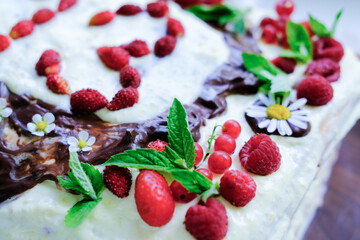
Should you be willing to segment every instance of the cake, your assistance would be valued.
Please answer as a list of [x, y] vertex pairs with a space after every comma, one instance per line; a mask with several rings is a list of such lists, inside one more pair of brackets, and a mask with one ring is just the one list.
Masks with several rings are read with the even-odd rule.
[[[215, 24], [211, 26], [173, 2], [159, 1], [168, 6], [153, 10], [146, 5], [153, 1], [134, 0], [130, 3], [141, 8], [119, 9], [129, 2], [123, 0], [70, 0], [24, 1], [0, 2], [0, 34], [9, 33], [13, 39], [0, 53], [0, 83], [1, 130], [0, 161], [1, 165], [0, 212], [0, 239], [188, 239], [201, 238], [194, 232], [189, 211], [210, 202], [216, 205], [215, 218], [203, 231], [214, 231], [214, 236], [201, 239], [219, 239], [217, 234], [226, 239], [301, 239], [316, 209], [321, 203], [332, 166], [336, 159], [336, 146], [358, 118], [360, 110], [358, 80], [360, 76], [360, 63], [355, 53], [346, 46], [339, 64], [341, 78], [331, 81], [312, 73], [309, 66], [316, 60], [312, 55], [302, 65], [295, 61], [293, 73], [283, 75], [284, 66], [273, 60], [276, 78], [282, 80], [281, 91], [267, 90], [269, 95], [257, 93], [271, 77], [250, 68], [247, 57], [272, 60], [282, 55], [283, 37], [272, 40], [265, 33], [270, 29], [263, 19], [275, 15], [255, 8], [245, 16], [245, 29], [234, 29], [234, 21], [221, 28]], [[125, 165], [126, 154], [146, 153], [169, 158], [180, 154], [174, 143], [176, 134], [167, 133], [172, 121], [182, 120], [183, 109], [187, 113], [190, 135], [200, 147], [189, 147], [192, 158], [202, 150], [205, 157], [209, 146], [210, 156], [206, 161], [191, 159], [214, 173], [213, 182], [193, 173], [187, 161], [169, 161], [177, 171], [165, 170], [158, 172], [141, 169], [150, 167], [113, 168], [108, 165]], [[88, 176], [100, 177], [93, 166], [104, 174], [105, 185], [88, 203], [97, 205], [75, 226], [65, 222], [69, 209], [92, 194], [81, 194], [81, 189], [67, 188], [65, 183], [75, 171], [76, 158], [89, 165], [79, 165]], [[172, 204], [176, 195], [172, 181], [182, 179], [173, 172], [195, 176], [205, 184], [214, 186], [207, 196], [191, 195], [189, 202]], [[142, 211], [147, 203], [147, 196], [138, 186], [147, 184], [146, 173], [167, 193], [163, 208], [156, 205], [149, 206], [164, 211], [157, 217], [145, 218]], [[241, 201], [229, 191], [225, 191], [225, 175], [231, 179], [230, 173], [241, 174], [248, 184], [246, 198]], [[270, 165], [263, 161], [264, 168], [251, 165], [248, 155], [249, 144], [260, 139], [265, 145], [266, 156], [270, 156]], [[107, 47], [112, 47], [128, 60], [117, 69], [112, 57], [107, 61]], [[128, 47], [136, 39], [147, 42], [144, 56], [138, 57]], [[240, 130], [235, 123], [236, 133], [221, 134], [221, 125], [233, 119], [241, 125]], [[228, 153], [222, 155], [228, 165], [223, 169], [214, 163], [215, 154], [219, 149]], [[117, 172], [128, 191], [111, 188]], [[55, 63], [41, 65], [44, 54], [50, 48]], [[23, 19], [32, 19], [26, 30], [13, 27]], [[141, 77], [141, 83], [137, 80], [128, 86], [124, 76], [136, 77], [136, 71]], [[288, 92], [279, 103], [271, 97], [271, 93]], [[226, 10], [231, 12], [240, 5], [238, 1], [228, 1]], [[307, 92], [313, 87], [302, 79], [321, 84], [321, 90]], [[185, 8], [200, 1], [177, 1]], [[215, 9], [223, 1], [203, 1]], [[170, 30], [168, 16], [176, 21], [174, 29]], [[45, 11], [33, 18], [33, 14], [43, 8], [53, 9]], [[209, 8], [194, 8], [190, 11], [199, 16], [199, 11]], [[214, 138], [214, 132], [216, 137], [215, 147], [207, 142]], [[268, 108], [276, 104], [278, 109], [271, 112]], [[124, 73], [127, 64], [134, 68]], [[170, 216], [164, 222], [159, 221], [166, 215]], [[220, 183], [219, 190], [215, 183]]]

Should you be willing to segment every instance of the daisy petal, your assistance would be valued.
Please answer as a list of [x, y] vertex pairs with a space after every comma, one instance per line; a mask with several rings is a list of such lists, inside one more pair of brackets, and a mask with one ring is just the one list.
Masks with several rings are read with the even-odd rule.
[[262, 129], [265, 128], [267, 128], [270, 123], [270, 119], [267, 119], [263, 121], [258, 124], [258, 127]]
[[267, 116], [266, 112], [256, 111], [249, 111], [245, 113], [248, 115], [248, 116], [256, 118], [257, 117], [267, 117]]
[[302, 98], [300, 99], [299, 99], [293, 103], [287, 108], [291, 111], [292, 111], [300, 108], [306, 104], [307, 100], [308, 99]]
[[299, 120], [305, 122], [310, 122], [310, 118], [306, 116], [298, 115], [294, 115], [289, 118], [291, 118]]
[[7, 105], [7, 100], [4, 98], [0, 98], [0, 109], [2, 109], [6, 107]]
[[288, 121], [295, 126], [301, 128], [301, 129], [305, 129], [307, 128], [307, 124], [306, 123], [294, 118], [289, 118]]
[[291, 115], [293, 116], [294, 115], [307, 115], [311, 112], [308, 110], [299, 110], [295, 111], [291, 111]]
[[49, 124], [54, 122], [55, 118], [53, 114], [51, 113], [46, 113], [44, 116], [44, 121]]
[[285, 120], [279, 120], [277, 123], [277, 128], [280, 135], [283, 136], [287, 133], [285, 131], [284, 124]]
[[13, 112], [11, 108], [6, 108], [4, 109], [3, 109], [1, 113], [2, 117], [6, 118], [10, 116], [12, 113]]
[[287, 121], [284, 121], [283, 126], [286, 133], [286, 135], [290, 136], [294, 133], [293, 132], [289, 125]]
[[92, 136], [92, 137], [89, 138], [86, 143], [89, 147], [90, 146], [94, 144], [96, 140], [96, 138]]
[[256, 106], [254, 105], [250, 107], [249, 106], [248, 110], [257, 111], [261, 111], [266, 112], [267, 108], [268, 107], [260, 106]]
[[69, 151], [72, 152], [78, 152], [80, 150], [78, 146], [71, 146], [73, 145], [69, 146]]
[[43, 131], [35, 131], [33, 132], [32, 133], [32, 134], [37, 136], [41, 137], [45, 135]]
[[258, 97], [261, 102], [267, 106], [270, 106], [270, 102], [268, 98], [262, 93], [260, 93], [259, 92]]
[[79, 134], [79, 140], [85, 141], [88, 140], [89, 136], [88, 132], [84, 131], [81, 131]]
[[77, 146], [78, 145], [78, 141], [75, 137], [71, 136], [67, 139], [67, 143], [70, 145], [74, 145]]
[[46, 133], [49, 133], [55, 129], [55, 124], [53, 123], [49, 125], [48, 125], [45, 130]]
[[32, 121], [37, 124], [38, 123], [42, 121], [42, 118], [40, 114], [36, 114], [32, 117]]
[[32, 123], [28, 123], [27, 126], [28, 131], [30, 131], [32, 133], [36, 131], [36, 125], [35, 124], [31, 122]]
[[274, 99], [274, 94], [269, 94], [269, 97], [270, 105], [272, 105], [276, 104], [275, 97]]
[[92, 150], [92, 148], [88, 146], [85, 147], [81, 149], [81, 150], [85, 152], [88, 151]]
[[286, 107], [288, 107], [290, 101], [290, 97], [285, 98], [282, 102], [282, 105]]
[[270, 133], [272, 133], [276, 131], [277, 123], [277, 119], [273, 118], [273, 120], [272, 118], [268, 127], [267, 126], [267, 131]]

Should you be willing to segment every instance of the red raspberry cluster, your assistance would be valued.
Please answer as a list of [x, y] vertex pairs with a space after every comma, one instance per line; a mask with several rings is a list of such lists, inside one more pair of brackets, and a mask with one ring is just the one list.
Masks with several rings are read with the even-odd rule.
[[212, 6], [210, 5], [222, 4], [223, 2], [223, 0], [175, 0], [175, 2], [179, 4], [181, 7], [186, 8], [196, 5], [203, 4], [208, 5]]

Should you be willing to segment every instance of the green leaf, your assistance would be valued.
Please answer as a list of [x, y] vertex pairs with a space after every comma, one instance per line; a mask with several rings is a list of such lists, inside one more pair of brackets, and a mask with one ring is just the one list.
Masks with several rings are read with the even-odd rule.
[[329, 37], [331, 36], [331, 32], [327, 29], [325, 25], [320, 22], [311, 15], [309, 15], [309, 19], [310, 19], [309, 23], [312, 30], [315, 34], [321, 37]]
[[188, 168], [186, 164], [185, 160], [178, 156], [176, 152], [169, 147], [170, 146], [165, 145], [166, 153], [167, 156], [169, 160], [173, 162], [173, 164], [181, 168], [187, 169]]
[[174, 169], [170, 172], [174, 179], [178, 181], [190, 192], [200, 194], [207, 190], [211, 189], [212, 185], [213, 185], [212, 181], [207, 178], [202, 174], [198, 172], [194, 171], [184, 170], [178, 169]]
[[119, 154], [113, 156], [106, 162], [102, 165], [115, 165], [121, 167], [126, 167], [142, 169], [150, 169], [163, 171], [167, 171], [175, 167], [175, 166], [167, 157], [165, 152], [161, 152], [153, 149], [137, 149], [135, 150], [129, 150]]
[[297, 24], [293, 22], [289, 21], [286, 26], [287, 37], [289, 42], [290, 48], [292, 51], [304, 56], [300, 58], [302, 59], [306, 58], [308, 60], [306, 61], [311, 60], [312, 56], [313, 47], [312, 44], [310, 37], [304, 26], [300, 24]]
[[70, 175], [71, 173], [73, 177], [73, 175], [72, 172], [68, 172], [69, 176], [66, 178], [62, 176], [58, 176], [58, 180], [60, 185], [64, 188], [69, 190], [73, 190], [79, 193], [80, 194], [86, 195], [87, 193], [81, 186], [75, 178], [76, 177], [71, 178]]
[[337, 24], [343, 12], [343, 9], [341, 10], [337, 13], [336, 17], [332, 26], [331, 32], [331, 36], [333, 36], [335, 33], [335, 29], [336, 31]]
[[86, 174], [89, 178], [91, 182], [97, 196], [98, 197], [100, 196], [104, 188], [104, 182], [103, 177], [99, 170], [97, 169], [93, 166], [86, 163], [81, 163], [81, 165], [84, 170]]
[[208, 198], [209, 198], [214, 195], [219, 195], [219, 192], [220, 184], [218, 183], [214, 184], [213, 184], [211, 188], [201, 194], [201, 196], [200, 196], [203, 202], [206, 202]]
[[244, 19], [245, 15], [240, 13], [239, 13], [235, 19], [234, 22], [234, 32], [240, 34], [240, 35], [244, 35], [246, 30], [245, 27], [245, 21]]
[[65, 218], [65, 223], [66, 227], [73, 228], [75, 228], [81, 224], [82, 222], [102, 199], [103, 198], [99, 198], [93, 201], [91, 200], [83, 200], [75, 204], [68, 212], [68, 213]]
[[306, 62], [309, 60], [309, 56], [303, 54], [298, 52], [295, 52], [291, 50], [283, 50], [280, 54], [281, 57], [288, 58], [293, 58], [305, 63]]
[[274, 76], [278, 75], [279, 74], [286, 74], [262, 56], [258, 54], [248, 53], [243, 53], [242, 55], [245, 67], [249, 71], [255, 75], [261, 80], [265, 81], [269, 81], [268, 75], [264, 76], [263, 74], [265, 70], [266, 71], [270, 74]]
[[187, 115], [185, 110], [179, 100], [175, 98], [173, 103], [170, 109], [168, 119], [168, 136], [170, 147], [183, 159], [185, 159], [186, 164], [188, 168], [192, 168], [195, 162], [195, 157], [196, 157], [194, 141], [188, 127]]
[[236, 15], [234, 11], [230, 8], [224, 5], [215, 5], [211, 7], [209, 7], [201, 5], [197, 5], [187, 9], [195, 15], [204, 21], [213, 21], [218, 22], [222, 25], [232, 20]]

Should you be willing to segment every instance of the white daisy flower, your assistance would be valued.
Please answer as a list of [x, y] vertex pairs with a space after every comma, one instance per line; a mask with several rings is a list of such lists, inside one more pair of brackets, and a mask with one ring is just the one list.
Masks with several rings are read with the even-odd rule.
[[53, 123], [55, 120], [55, 118], [53, 114], [51, 113], [47, 113], [42, 116], [39, 114], [35, 114], [32, 118], [32, 122], [28, 123], [27, 126], [28, 130], [34, 135], [39, 136], [44, 136], [44, 135], [49, 133], [55, 129], [55, 124]]
[[89, 133], [85, 131], [81, 131], [79, 134], [78, 138], [76, 138], [72, 136], [67, 139], [68, 144], [70, 145], [69, 147], [69, 151], [72, 152], [84, 151], [88, 151], [92, 150], [92, 147], [91, 147], [95, 142], [96, 138], [92, 136], [93, 137], [89, 137]]
[[262, 129], [266, 128], [268, 133], [272, 133], [277, 130], [281, 136], [290, 136], [294, 133], [289, 124], [289, 123], [301, 129], [307, 129], [309, 120], [307, 116], [308, 112], [307, 110], [299, 110], [306, 104], [307, 100], [304, 98], [299, 99], [294, 102], [290, 104], [290, 96], [284, 99], [281, 104], [277, 104], [273, 96], [267, 97], [263, 94], [261, 92], [258, 96], [259, 100], [262, 103], [259, 105], [253, 105], [246, 110], [246, 115], [250, 117], [257, 118], [264, 118], [264, 120], [259, 123], [258, 127]]
[[4, 98], [0, 98], [0, 123], [4, 117], [5, 118], [9, 117], [12, 113], [13, 112], [12, 109], [7, 107], [7, 100]]

